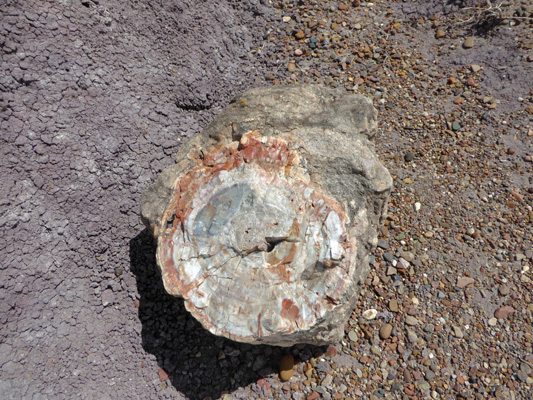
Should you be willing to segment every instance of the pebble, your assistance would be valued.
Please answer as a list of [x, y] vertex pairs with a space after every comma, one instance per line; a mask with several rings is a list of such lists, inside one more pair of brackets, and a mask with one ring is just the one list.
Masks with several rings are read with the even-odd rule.
[[415, 212], [416, 212], [420, 211], [421, 207], [421, 203], [419, 202], [415, 202], [414, 204], [414, 208]]
[[471, 67], [472, 71], [475, 73], [479, 72], [481, 70], [481, 66], [480, 66], [476, 64], [472, 64]]
[[363, 317], [368, 320], [372, 320], [376, 318], [377, 314], [377, 310], [375, 309], [369, 309], [365, 311], [362, 314]]
[[357, 333], [353, 330], [351, 330], [348, 334], [349, 339], [353, 342], [357, 342], [358, 341], [358, 337]]
[[301, 30], [299, 30], [295, 35], [296, 39], [300, 40], [305, 38], [305, 33]]
[[389, 302], [389, 309], [393, 312], [397, 312], [399, 311], [399, 307], [398, 302], [396, 299], [391, 299]]
[[394, 257], [392, 253], [388, 253], [388, 252], [383, 254], [383, 259], [384, 259], [388, 262], [392, 262], [394, 259]]
[[459, 339], [464, 337], [464, 335], [461, 329], [457, 326], [453, 326], [453, 333], [455, 337], [459, 338]]
[[505, 296], [510, 294], [510, 286], [506, 285], [499, 285], [498, 289], [499, 293], [501, 296]]
[[470, 36], [471, 37], [467, 37], [463, 43], [463, 47], [466, 49], [472, 48], [474, 45], [474, 37]]
[[459, 131], [462, 127], [459, 121], [455, 120], [452, 123], [452, 129], [454, 132]]
[[293, 62], [289, 62], [287, 68], [288, 72], [292, 72], [291, 73], [295, 71], [296, 67], [295, 63]]
[[387, 323], [381, 326], [379, 334], [381, 339], [385, 340], [389, 338], [391, 336], [392, 330], [393, 329], [392, 325]]
[[469, 277], [459, 277], [457, 280], [456, 286], [459, 288], [464, 288], [474, 283], [475, 281], [473, 278]]
[[458, 97], [453, 101], [455, 103], [453, 104], [459, 105], [461, 104], [466, 100], [462, 97]]
[[410, 265], [408, 261], [401, 257], [400, 257], [398, 261], [397, 266], [398, 269], [402, 269], [404, 270], [408, 269]]
[[378, 239], [377, 246], [385, 250], [389, 249], [389, 244], [386, 240], [382, 239]]
[[405, 323], [410, 326], [414, 326], [418, 324], [419, 321], [414, 317], [409, 315], [408, 314], [405, 318]]
[[414, 160], [415, 156], [416, 155], [412, 152], [408, 152], [404, 155], [404, 159], [406, 162], [410, 162]]
[[417, 337], [416, 333], [410, 330], [408, 330], [407, 335], [408, 339], [410, 343], [416, 343], [418, 341], [418, 337]]
[[346, 4], [342, 3], [341, 2], [338, 6], [338, 8], [340, 11], [344, 11], [348, 10], [348, 6]]
[[169, 377], [166, 371], [162, 368], [160, 368], [158, 372], [158, 377], [159, 375], [160, 382], [163, 382], [169, 379]]
[[497, 322], [497, 318], [493, 317], [489, 319], [488, 322], [489, 326], [496, 326]]
[[281, 358], [280, 365], [280, 377], [282, 381], [286, 381], [290, 380], [293, 375], [294, 371], [294, 357], [290, 354], [286, 354]]
[[320, 394], [318, 392], [314, 391], [306, 397], [306, 400], [315, 400], [320, 398]]
[[438, 39], [444, 37], [445, 35], [445, 31], [441, 29], [437, 29], [435, 33], [435, 37]]
[[515, 312], [515, 309], [513, 307], [509, 306], [503, 306], [501, 307], [500, 307], [495, 311], [494, 316], [498, 319], [504, 319], [511, 315]]

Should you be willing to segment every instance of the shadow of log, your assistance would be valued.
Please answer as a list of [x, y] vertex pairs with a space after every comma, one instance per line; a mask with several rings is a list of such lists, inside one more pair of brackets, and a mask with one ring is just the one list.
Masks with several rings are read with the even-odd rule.
[[[259, 346], [239, 343], [213, 335], [206, 330], [186, 311], [183, 300], [166, 293], [155, 259], [156, 246], [150, 233], [145, 229], [130, 241], [130, 268], [136, 278], [140, 299], [138, 315], [142, 325], [142, 345], [144, 350], [156, 356], [159, 365], [168, 374], [170, 385], [189, 399], [219, 398], [226, 393], [233, 393], [237, 398], [239, 389], [269, 376], [274, 376], [278, 371], [279, 362], [282, 356], [289, 352], [296, 355], [296, 361], [305, 361], [311, 357], [323, 354], [328, 346], [297, 345], [292, 348], [283, 348], [263, 345]], [[266, 387], [255, 383], [251, 388], [261, 397], [268, 395]]]

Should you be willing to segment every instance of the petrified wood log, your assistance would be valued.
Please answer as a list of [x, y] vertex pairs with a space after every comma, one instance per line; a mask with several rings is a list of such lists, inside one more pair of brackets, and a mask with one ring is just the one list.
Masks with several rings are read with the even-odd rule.
[[378, 159], [370, 141], [376, 130], [376, 112], [369, 100], [361, 96], [345, 94], [316, 86], [288, 86], [253, 89], [238, 97], [201, 133], [180, 148], [175, 165], [168, 167], [142, 197], [141, 212], [143, 221], [157, 240], [157, 260], [166, 290], [171, 294], [184, 298], [187, 310], [211, 332], [241, 342], [287, 346], [298, 343], [325, 344], [340, 340], [344, 333], [344, 325], [354, 307], [362, 285], [369, 272], [368, 253], [375, 245], [379, 226], [384, 215], [392, 184], [391, 176]]

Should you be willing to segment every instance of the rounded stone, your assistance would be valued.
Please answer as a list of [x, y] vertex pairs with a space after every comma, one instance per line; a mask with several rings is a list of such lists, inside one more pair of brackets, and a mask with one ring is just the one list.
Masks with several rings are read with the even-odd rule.
[[516, 311], [513, 307], [509, 306], [502, 306], [497, 309], [494, 314], [495, 318], [499, 319], [503, 319], [506, 318], [511, 315]]
[[379, 334], [381, 339], [385, 340], [389, 338], [391, 336], [392, 330], [393, 329], [392, 325], [387, 323], [381, 326]]
[[375, 309], [369, 309], [365, 311], [362, 314], [363, 317], [368, 320], [372, 320], [376, 318], [377, 314], [377, 310]]
[[466, 49], [471, 48], [474, 46], [474, 37], [470, 36], [471, 37], [467, 37], [463, 43], [463, 47]]
[[294, 370], [294, 358], [291, 354], [287, 354], [282, 357], [282, 358], [280, 362], [280, 377], [282, 381], [288, 381], [293, 376]]

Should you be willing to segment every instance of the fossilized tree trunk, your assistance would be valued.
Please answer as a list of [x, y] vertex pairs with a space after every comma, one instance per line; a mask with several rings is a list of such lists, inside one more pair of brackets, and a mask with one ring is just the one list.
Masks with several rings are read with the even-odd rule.
[[205, 130], [179, 149], [175, 165], [165, 170], [157, 180], [143, 195], [141, 209], [143, 220], [157, 239], [157, 258], [166, 290], [171, 294], [184, 298], [187, 309], [212, 333], [243, 342], [288, 346], [298, 343], [324, 344], [338, 341], [343, 335], [343, 327], [353, 309], [362, 284], [369, 272], [368, 253], [374, 247], [392, 184], [390, 175], [378, 159], [370, 141], [376, 130], [376, 112], [369, 100], [361, 96], [345, 94], [316, 86], [288, 86], [253, 89], [236, 98]]

